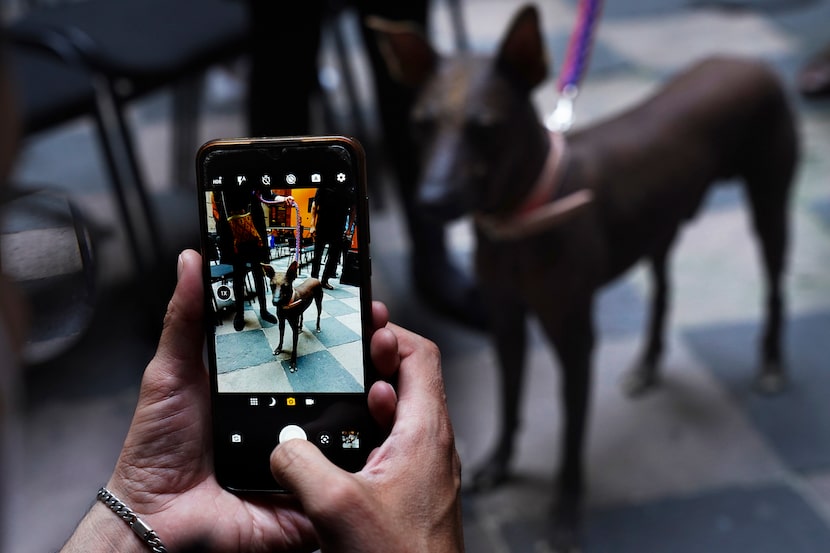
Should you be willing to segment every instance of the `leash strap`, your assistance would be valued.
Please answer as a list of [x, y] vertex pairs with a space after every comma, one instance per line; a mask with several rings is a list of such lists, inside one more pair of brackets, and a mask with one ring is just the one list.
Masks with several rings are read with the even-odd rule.
[[564, 132], [570, 129], [574, 120], [574, 104], [579, 91], [579, 85], [587, 67], [595, 32], [600, 16], [602, 8], [602, 0], [580, 0], [578, 6], [577, 20], [569, 40], [565, 59], [557, 82], [558, 100], [554, 110], [546, 121], [547, 128], [554, 131]]
[[295, 261], [300, 265], [301, 249], [302, 227], [300, 208], [297, 202], [295, 200], [294, 205], [296, 218], [295, 241]]

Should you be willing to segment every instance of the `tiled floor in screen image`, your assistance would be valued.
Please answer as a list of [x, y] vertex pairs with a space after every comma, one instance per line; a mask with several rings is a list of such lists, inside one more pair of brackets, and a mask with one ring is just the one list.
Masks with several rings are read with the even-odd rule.
[[[334, 290], [324, 290], [321, 317], [321, 333], [315, 332], [316, 308], [313, 302], [304, 313], [303, 328], [298, 338], [297, 372], [289, 372], [293, 335], [290, 325], [286, 322], [282, 353], [277, 356], [273, 353], [279, 342], [279, 326], [260, 319], [259, 304], [255, 298], [245, 304], [245, 328], [237, 333], [233, 326], [233, 309], [222, 310], [222, 324], [216, 327], [219, 390], [225, 392], [264, 393], [315, 392], [361, 392], [363, 387], [359, 288], [334, 281]], [[276, 309], [272, 304], [270, 292], [267, 298], [269, 312], [275, 315]]]

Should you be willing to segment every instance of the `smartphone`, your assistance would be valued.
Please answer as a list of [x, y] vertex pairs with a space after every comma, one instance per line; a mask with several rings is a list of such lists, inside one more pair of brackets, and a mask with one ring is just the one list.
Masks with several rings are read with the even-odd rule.
[[282, 440], [299, 437], [313, 442], [334, 464], [353, 472], [360, 470], [380, 437], [367, 407], [367, 393], [376, 376], [369, 354], [371, 331], [371, 259], [364, 150], [356, 140], [340, 136], [223, 139], [205, 143], [197, 153], [197, 175], [203, 263], [207, 355], [212, 389], [213, 452], [217, 479], [223, 487], [235, 492], [285, 492], [271, 474], [268, 457]]

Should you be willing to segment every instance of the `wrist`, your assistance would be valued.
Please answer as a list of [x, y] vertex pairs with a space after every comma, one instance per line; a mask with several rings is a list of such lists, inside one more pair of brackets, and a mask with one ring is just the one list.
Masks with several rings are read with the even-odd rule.
[[88, 553], [117, 551], [121, 553], [146, 553], [149, 549], [130, 529], [120, 518], [101, 502], [96, 500], [93, 506], [81, 521], [73, 534], [61, 550], [61, 553]]

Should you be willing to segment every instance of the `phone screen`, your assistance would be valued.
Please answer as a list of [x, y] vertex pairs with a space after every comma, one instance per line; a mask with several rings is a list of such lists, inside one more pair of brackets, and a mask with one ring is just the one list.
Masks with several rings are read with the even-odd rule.
[[200, 150], [197, 161], [206, 302], [207, 351], [212, 384], [214, 456], [218, 480], [228, 489], [243, 491], [283, 491], [270, 473], [269, 458], [274, 447], [283, 440], [297, 436], [315, 443], [330, 460], [347, 470], [358, 471], [377, 442], [377, 433], [367, 408], [366, 393], [374, 379], [367, 343], [372, 329], [368, 216], [363, 151], [355, 140], [342, 137], [307, 137], [303, 138], [226, 140], [209, 142]]

